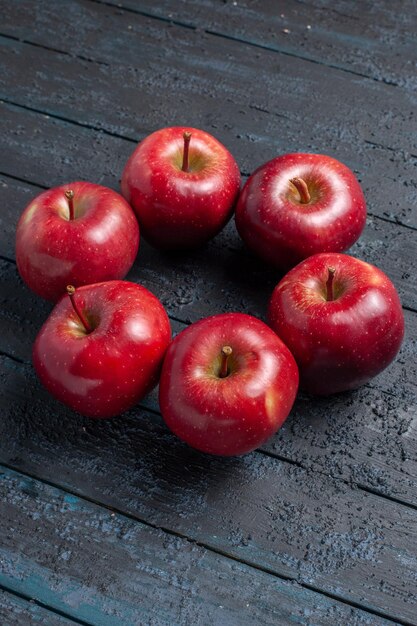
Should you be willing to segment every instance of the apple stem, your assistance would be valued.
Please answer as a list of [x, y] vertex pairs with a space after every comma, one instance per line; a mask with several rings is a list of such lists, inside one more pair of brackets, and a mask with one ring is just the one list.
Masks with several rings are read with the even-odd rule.
[[68, 190], [64, 192], [66, 197], [67, 198], [69, 210], [69, 219], [70, 221], [74, 220], [75, 216], [74, 211], [74, 203], [73, 205], [74, 191], [72, 190]]
[[328, 271], [328, 278], [326, 284], [326, 300], [329, 301], [333, 301], [334, 299], [333, 285], [335, 272], [335, 268], [329, 266]]
[[91, 327], [87, 319], [78, 306], [75, 300], [75, 294], [76, 290], [73, 285], [68, 285], [66, 289], [71, 302], [73, 308], [80, 321], [84, 327], [87, 333], [91, 333], [93, 329]]
[[182, 171], [187, 172], [189, 171], [189, 147], [192, 134], [191, 132], [187, 131], [186, 130], [183, 134], [184, 146], [183, 154]]
[[228, 365], [229, 358], [233, 352], [231, 347], [229, 346], [223, 346], [221, 352], [221, 359], [222, 357], [220, 368], [219, 376], [220, 378], [224, 378], [228, 376], [229, 372]]
[[303, 179], [299, 177], [294, 177], [290, 181], [295, 187], [299, 194], [301, 204], [306, 204], [310, 202], [311, 198], [307, 184]]

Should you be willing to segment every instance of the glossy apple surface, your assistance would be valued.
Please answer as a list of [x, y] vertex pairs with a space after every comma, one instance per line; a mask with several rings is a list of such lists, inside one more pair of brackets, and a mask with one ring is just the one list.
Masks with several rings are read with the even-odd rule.
[[[258, 447], [277, 431], [289, 414], [296, 395], [298, 384], [298, 370], [291, 353], [266, 324], [253, 317], [238, 313], [214, 315], [190, 326], [176, 337], [167, 352], [162, 371], [159, 390], [161, 412], [169, 428], [180, 438], [194, 448], [207, 453], [227, 456], [244, 454]], [[230, 353], [226, 358], [222, 351], [226, 349]]]
[[[216, 138], [201, 130], [183, 127], [171, 127], [156, 131], [141, 142], [128, 161], [122, 176], [121, 186], [123, 195], [132, 206], [137, 214], [144, 238], [155, 247], [166, 249], [177, 249], [197, 247], [216, 235], [224, 226], [231, 216], [240, 187], [240, 172], [232, 155]], [[186, 171], [183, 170], [185, 149], [188, 154]], [[189, 135], [187, 143], [184, 138], [184, 133]]]
[[324, 155], [296, 153], [280, 156], [259, 167], [246, 182], [237, 204], [235, 218], [238, 231], [248, 248], [267, 262], [283, 270], [287, 270], [309, 256], [322, 252], [341, 252], [350, 247], [359, 237], [365, 225], [366, 217], [366, 205], [362, 190], [352, 171], [339, 161]]
[[268, 319], [270, 326], [291, 350], [299, 366], [301, 387], [314, 394], [326, 395], [358, 387], [371, 379], [388, 366], [395, 357], [400, 347], [404, 333], [404, 319], [400, 301], [394, 285], [381, 270], [367, 263], [344, 254], [324, 253], [310, 257], [291, 270], [276, 286], [269, 304]]
[[73, 298], [80, 313], [90, 327], [88, 331], [73, 307], [70, 297], [66, 295], [58, 302], [37, 336], [33, 350], [33, 363], [41, 382], [54, 397], [84, 415], [96, 418], [110, 417], [123, 412], [138, 402], [157, 382], [163, 357], [171, 339], [171, 332], [168, 317], [161, 303], [153, 294], [143, 287], [127, 281], [110, 281], [76, 288]]
[[[139, 243], [139, 227], [133, 211], [123, 197], [106, 187], [86, 182], [73, 182], [44, 192], [29, 203], [18, 222], [16, 237], [16, 259], [20, 274], [27, 285], [36, 293], [46, 299], [55, 301], [65, 293], [66, 285], [71, 284], [78, 286], [107, 280], [123, 278], [131, 267], [137, 254]], [[70, 191], [74, 196], [70, 199], [66, 196]]]

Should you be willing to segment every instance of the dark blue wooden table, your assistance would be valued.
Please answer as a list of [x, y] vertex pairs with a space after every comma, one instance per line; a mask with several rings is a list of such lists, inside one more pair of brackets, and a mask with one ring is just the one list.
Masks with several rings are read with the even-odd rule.
[[[0, 625], [207, 626], [417, 624], [417, 475], [416, 346], [417, 328], [416, 75], [417, 25], [415, 1], [245, 0], [142, 0], [2, 0], [0, 16], [1, 71], [0, 232], [0, 361], [1, 469]], [[394, 280], [403, 301], [408, 336], [396, 362], [372, 383], [355, 392], [317, 401], [301, 395], [283, 429], [261, 449], [241, 459], [216, 459], [193, 452], [168, 433], [159, 413], [155, 393], [129, 413], [111, 421], [96, 422], [80, 417], [51, 399], [36, 380], [31, 364], [31, 343], [51, 308], [26, 290], [18, 276], [14, 256], [14, 233], [17, 217], [31, 198], [47, 187], [83, 178], [118, 189], [121, 170], [137, 141], [157, 128], [174, 124], [201, 127], [217, 136], [235, 155], [244, 176], [275, 155], [293, 150], [330, 153], [354, 169], [363, 186], [370, 211], [365, 233], [351, 252], [381, 267]], [[147, 286], [164, 302], [176, 331], [208, 314], [239, 310], [264, 318], [267, 300], [279, 276], [248, 255], [231, 225], [199, 252], [174, 257], [161, 254], [143, 243], [129, 278]]]

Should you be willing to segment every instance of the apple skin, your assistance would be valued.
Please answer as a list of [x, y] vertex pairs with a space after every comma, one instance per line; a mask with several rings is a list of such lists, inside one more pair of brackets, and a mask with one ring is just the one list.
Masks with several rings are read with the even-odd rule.
[[42, 383], [53, 396], [79, 413], [94, 418], [106, 418], [120, 414], [134, 405], [157, 384], [163, 357], [171, 339], [170, 323], [162, 304], [154, 295], [142, 286], [126, 281], [109, 281], [77, 288], [74, 297], [79, 307], [94, 329], [88, 334], [72, 306], [70, 298], [66, 295], [58, 302], [38, 334], [33, 349], [33, 364]]
[[[310, 257], [291, 270], [276, 286], [269, 304], [268, 321], [271, 327], [289, 348], [297, 361], [300, 372], [300, 387], [313, 394], [327, 395], [359, 387], [385, 369], [395, 357], [400, 347], [404, 334], [404, 319], [400, 301], [394, 285], [384, 273], [376, 267], [347, 255], [334, 253], [322, 253]], [[329, 267], [335, 270], [333, 284], [335, 300], [326, 300]]]
[[[108, 188], [87, 182], [74, 182], [45, 191], [30, 202], [21, 216], [17, 226], [16, 241], [16, 259], [19, 272], [25, 283], [38, 295], [48, 300], [56, 301], [64, 294], [68, 283], [75, 286], [122, 278], [127, 274], [137, 255], [139, 243], [139, 227], [133, 211], [121, 195]], [[73, 190], [75, 218], [69, 220], [69, 204], [64, 192], [69, 190]]]
[[[168, 427], [181, 439], [202, 452], [223, 456], [242, 455], [257, 448], [279, 429], [291, 410], [298, 389], [298, 369], [293, 357], [288, 349], [266, 324], [247, 314], [229, 313], [212, 316], [193, 324], [176, 337], [169, 348], [164, 361], [159, 388], [159, 397], [161, 412]], [[223, 378], [219, 377], [222, 348], [227, 345], [234, 351], [230, 359], [230, 374]]]
[[[350, 247], [360, 236], [366, 221], [366, 205], [362, 190], [352, 171], [336, 159], [324, 155], [297, 153], [280, 156], [262, 165], [250, 176], [243, 189], [236, 207], [235, 219], [238, 232], [248, 247], [263, 260], [285, 271], [309, 256], [322, 252], [341, 252]], [[299, 194], [289, 181], [295, 178], [301, 178], [306, 182], [311, 198], [308, 203], [301, 203]]]
[[[128, 161], [122, 174], [121, 187], [123, 195], [136, 212], [143, 237], [154, 247], [170, 250], [178, 250], [198, 247], [216, 235], [225, 225], [230, 218], [239, 192], [241, 179], [238, 166], [230, 152], [213, 136], [201, 130], [185, 127], [169, 127], [157, 131], [145, 138], [138, 146]], [[182, 164], [184, 145], [183, 132], [191, 132], [191, 138], [189, 148], [189, 172], [182, 171]]]

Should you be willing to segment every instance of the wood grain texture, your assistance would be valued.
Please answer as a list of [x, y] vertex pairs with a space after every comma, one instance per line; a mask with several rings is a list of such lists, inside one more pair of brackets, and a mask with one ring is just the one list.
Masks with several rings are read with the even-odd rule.
[[224, 459], [199, 454], [180, 442], [168, 431], [159, 417], [137, 408], [119, 419], [95, 422], [81, 417], [52, 401], [46, 392], [40, 388], [31, 369], [2, 357], [0, 409], [2, 413], [0, 461], [46, 481], [52, 477], [54, 482], [79, 494], [127, 513], [155, 526], [174, 531], [220, 552], [343, 599], [406, 622], [413, 622], [417, 606], [415, 591], [417, 511], [362, 491], [318, 473], [257, 453], [240, 458]]
[[[172, 536], [100, 507], [26, 476], [4, 469], [0, 478], [2, 516], [9, 528], [1, 552], [7, 566], [0, 574], [0, 580], [17, 591], [30, 589], [34, 597], [96, 626], [174, 626], [178, 624], [210, 624], [214, 626], [277, 625], [286, 623], [307, 624], [317, 623], [332, 626], [336, 623], [387, 625], [393, 623], [323, 597], [296, 584], [278, 579], [264, 572], [254, 573], [250, 567], [215, 554], [182, 538]], [[33, 544], [32, 536], [36, 536], [37, 544]]]
[[6, 591], [0, 590], [0, 623], [4, 626], [78, 626], [80, 623], [56, 614], [32, 601], [27, 600]]
[[308, 60], [324, 66], [335, 67], [350, 73], [368, 77], [388, 84], [416, 90], [415, 57], [416, 38], [415, 29], [417, 22], [413, 0], [402, 1], [400, 10], [394, 3], [376, 3], [369, 0], [358, 3], [342, 0], [330, 3], [325, 0], [276, 0], [272, 1], [258, 0], [208, 0], [198, 3], [190, 3], [184, 0], [175, 3], [165, 0], [155, 3], [150, 0], [103, 0], [103, 3], [142, 12], [243, 41]]
[[[42, 17], [42, 45], [58, 47], [64, 54], [4, 39], [1, 52], [5, 67], [0, 83], [0, 93], [7, 99], [136, 140], [151, 130], [176, 123], [202, 127], [218, 136], [236, 156], [242, 171], [248, 174], [262, 163], [280, 153], [292, 151], [326, 152], [345, 162], [356, 172], [363, 185], [370, 212], [417, 227], [417, 207], [415, 201], [415, 174], [417, 162], [417, 144], [414, 117], [417, 94], [348, 75], [287, 56], [282, 64], [275, 52], [253, 49], [240, 43], [148, 19], [140, 15], [125, 13], [84, 0], [77, 0], [68, 4], [68, 10], [62, 16], [61, 5], [48, 5], [48, 11], [37, 10]], [[77, 53], [77, 45], [82, 48], [86, 57], [98, 60], [100, 64], [72, 57]], [[18, 21], [12, 3], [8, 8], [10, 23]], [[35, 19], [28, 8], [25, 12], [28, 28]], [[117, 43], [118, 61], [114, 63], [113, 47]], [[112, 31], [112, 39], [106, 36], [106, 28]], [[17, 72], [23, 80], [14, 80]]]

